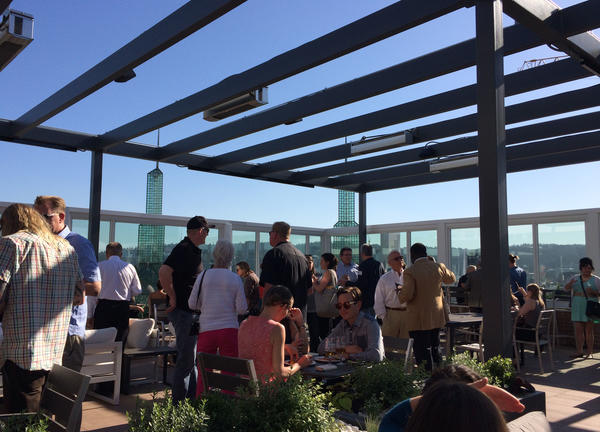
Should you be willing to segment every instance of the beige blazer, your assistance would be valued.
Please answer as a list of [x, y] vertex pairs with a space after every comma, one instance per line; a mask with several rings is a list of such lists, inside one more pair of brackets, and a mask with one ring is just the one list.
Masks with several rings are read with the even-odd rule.
[[404, 284], [399, 295], [399, 301], [407, 303], [407, 318], [409, 331], [420, 330], [428, 330], [445, 327], [446, 322], [442, 300], [443, 293], [441, 285], [453, 283], [456, 279], [454, 273], [446, 268], [444, 264], [432, 262], [426, 258], [418, 260], [411, 266], [404, 271]]

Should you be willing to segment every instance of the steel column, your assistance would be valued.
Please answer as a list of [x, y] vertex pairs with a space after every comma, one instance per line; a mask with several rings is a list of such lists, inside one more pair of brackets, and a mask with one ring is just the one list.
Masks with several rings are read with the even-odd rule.
[[498, 355], [511, 356], [511, 332], [509, 288], [506, 171], [503, 50], [502, 4], [500, 0], [477, 0], [476, 5], [477, 71], [479, 172], [480, 226], [484, 287], [484, 337], [486, 345], [486, 357]]
[[366, 192], [359, 192], [359, 204], [358, 208], [359, 214], [359, 227], [358, 225], [359, 233], [359, 245], [367, 243], [367, 231], [366, 212], [367, 208], [366, 201], [366, 196], [367, 196]]
[[101, 197], [102, 187], [102, 176], [103, 152], [92, 152], [91, 159], [90, 199], [89, 205], [88, 230], [88, 238], [93, 246], [96, 256], [98, 256], [100, 225]]

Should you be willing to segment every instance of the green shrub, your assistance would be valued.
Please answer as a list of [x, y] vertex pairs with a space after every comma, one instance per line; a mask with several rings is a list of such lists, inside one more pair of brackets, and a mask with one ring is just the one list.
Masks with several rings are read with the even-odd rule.
[[39, 414], [34, 415], [16, 416], [3, 418], [0, 422], [0, 431], [5, 432], [48, 432], [48, 421], [43, 415]]
[[255, 397], [250, 390], [240, 401], [241, 405], [240, 409], [242, 425], [249, 431], [276, 432], [284, 431], [289, 432], [328, 432], [337, 430], [331, 409], [327, 401], [328, 395], [322, 392], [321, 386], [311, 381], [303, 381], [301, 375], [292, 375], [287, 381], [277, 380], [259, 385], [259, 396]]
[[204, 402], [202, 401], [193, 403], [187, 399], [174, 405], [168, 392], [164, 400], [158, 400], [154, 394], [152, 402], [142, 402], [138, 399], [136, 406], [136, 410], [133, 414], [127, 413], [130, 432], [201, 432], [208, 431], [207, 424], [207, 417], [204, 408]]
[[494, 357], [482, 363], [465, 352], [466, 353], [455, 354], [447, 361], [452, 364], [459, 364], [470, 368], [482, 376], [488, 378], [490, 384], [498, 386], [507, 389], [515, 374], [514, 367], [510, 358], [505, 358], [501, 356]]
[[377, 417], [381, 413], [402, 400], [419, 394], [424, 377], [420, 371], [412, 374], [406, 373], [402, 362], [386, 360], [380, 363], [374, 364], [368, 367], [358, 368], [340, 385], [334, 387], [335, 395], [330, 399], [336, 408], [348, 411], [352, 410], [356, 412], [361, 411], [372, 417]]

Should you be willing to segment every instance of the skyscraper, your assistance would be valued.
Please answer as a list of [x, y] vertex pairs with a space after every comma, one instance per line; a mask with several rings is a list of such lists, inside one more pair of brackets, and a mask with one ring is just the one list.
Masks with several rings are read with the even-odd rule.
[[[140, 224], [138, 230], [138, 263], [137, 267], [142, 286], [155, 285], [159, 268], [163, 261], [165, 237], [165, 226]], [[162, 214], [163, 180], [163, 173], [158, 167], [158, 162], [156, 168], [151, 171], [147, 174], [146, 205], [146, 214]]]
[[[358, 225], [355, 219], [355, 193], [350, 191], [338, 190], [338, 220], [334, 225], [334, 227], [357, 227]], [[332, 253], [337, 254], [342, 247], [350, 247], [353, 251], [353, 258], [357, 263], [358, 261], [359, 250], [358, 252], [359, 242], [358, 233], [354, 235], [338, 236], [332, 236]]]

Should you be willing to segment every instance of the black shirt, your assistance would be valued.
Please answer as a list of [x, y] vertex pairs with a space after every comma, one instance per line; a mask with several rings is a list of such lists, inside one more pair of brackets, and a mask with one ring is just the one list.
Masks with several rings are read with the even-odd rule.
[[181, 242], [177, 244], [165, 261], [164, 264], [173, 269], [173, 286], [176, 296], [176, 308], [191, 312], [188, 304], [188, 300], [197, 276], [201, 271], [201, 250], [193, 244], [191, 240], [186, 236]]
[[362, 309], [372, 308], [374, 305], [374, 298], [376, 287], [380, 277], [385, 273], [385, 270], [383, 264], [371, 257], [360, 263], [359, 268], [359, 275], [355, 285], [361, 290], [362, 296]]
[[308, 263], [304, 254], [289, 242], [281, 242], [265, 254], [261, 267], [260, 285], [264, 287], [267, 282], [273, 285], [283, 285], [290, 289], [294, 298], [294, 306], [303, 309], [306, 304], [307, 291], [312, 284], [311, 274], [309, 273]]

